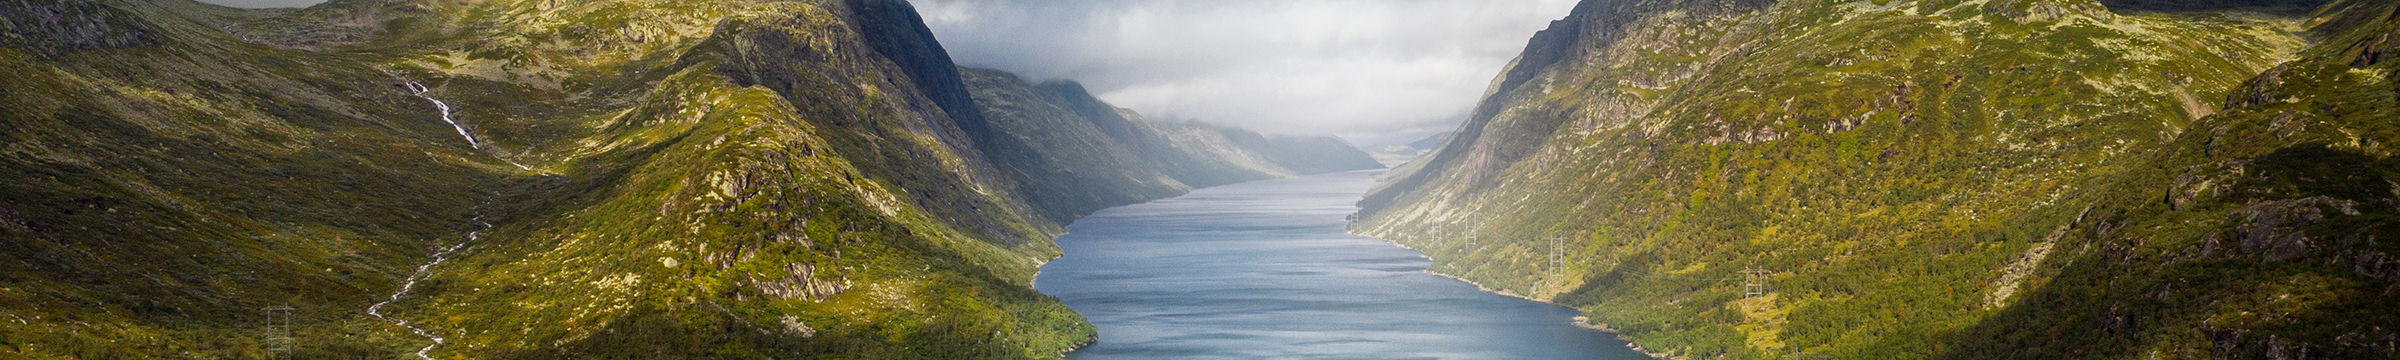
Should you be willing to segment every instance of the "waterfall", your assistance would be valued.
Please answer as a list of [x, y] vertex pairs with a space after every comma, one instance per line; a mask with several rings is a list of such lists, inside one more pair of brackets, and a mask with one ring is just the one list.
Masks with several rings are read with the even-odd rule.
[[[472, 132], [454, 118], [454, 109], [445, 102], [429, 96], [430, 88], [420, 83], [413, 81], [406, 81], [402, 84], [411, 94], [432, 103], [439, 112], [440, 118], [449, 125], [473, 147], [480, 150], [484, 149], [480, 140], [474, 136]], [[496, 155], [494, 157], [524, 170], [532, 170], [525, 165]]]

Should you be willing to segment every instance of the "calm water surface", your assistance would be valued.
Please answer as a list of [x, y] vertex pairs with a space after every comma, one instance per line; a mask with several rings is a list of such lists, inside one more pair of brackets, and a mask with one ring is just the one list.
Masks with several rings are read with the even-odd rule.
[[1468, 284], [1424, 273], [1430, 262], [1416, 252], [1377, 240], [1345, 234], [1345, 218], [1372, 182], [1367, 171], [1257, 182], [1199, 190], [1181, 197], [1105, 210], [1070, 225], [1071, 234], [1057, 239], [1067, 254], [1043, 267], [1035, 288], [1057, 297], [1099, 326], [1099, 342], [1069, 355], [1071, 359], [1234, 358], [1247, 359], [1329, 358], [1387, 359], [1648, 359], [1607, 334], [1571, 325], [1574, 310], [1485, 293]]

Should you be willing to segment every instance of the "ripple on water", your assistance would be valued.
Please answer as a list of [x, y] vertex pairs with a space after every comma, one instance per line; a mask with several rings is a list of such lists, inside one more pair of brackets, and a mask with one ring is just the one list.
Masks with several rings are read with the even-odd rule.
[[1418, 253], [1378, 240], [1346, 234], [1344, 220], [1371, 182], [1366, 171], [1239, 184], [1205, 189], [1177, 198], [1109, 209], [1077, 221], [1059, 241], [1067, 254], [1043, 267], [1036, 289], [1059, 298], [1100, 327], [1100, 341], [1069, 355], [1077, 359], [1231, 358], [1508, 359], [1648, 359], [1607, 334], [1572, 325], [1574, 310], [1481, 292], [1468, 284], [1422, 272], [1431, 263]]

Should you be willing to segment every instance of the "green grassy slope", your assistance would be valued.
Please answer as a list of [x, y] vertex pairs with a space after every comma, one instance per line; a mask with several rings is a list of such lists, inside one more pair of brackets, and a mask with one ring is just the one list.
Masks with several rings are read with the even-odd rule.
[[[264, 306], [294, 305], [295, 358], [401, 358], [434, 342], [366, 314], [439, 249], [478, 234], [383, 312], [446, 339], [429, 353], [442, 358], [1050, 358], [1094, 335], [1080, 316], [1028, 287], [1037, 265], [1059, 252], [1048, 240], [1074, 213], [1171, 195], [1177, 188], [1057, 203], [1019, 184], [1114, 186], [1149, 173], [1086, 173], [1067, 178], [1011, 172], [1007, 160], [1068, 156], [1070, 152], [996, 153], [976, 140], [994, 132], [1035, 133], [1047, 117], [1013, 124], [987, 122], [954, 67], [905, 3], [875, 0], [782, 2], [723, 1], [341, 0], [301, 10], [243, 11], [177, 1], [15, 1], [0, 7], [9, 34], [0, 51], [9, 143], [0, 149], [0, 248], [1, 358], [263, 358]], [[471, 147], [409, 83], [455, 108], [455, 117], [483, 143]], [[1056, 140], [1106, 142], [1077, 133]]]
[[[1390, 176], [1367, 200], [1356, 230], [1426, 250], [1436, 268], [1500, 290], [1570, 304], [1654, 351], [1677, 356], [1765, 358], [1799, 352], [1836, 357], [2133, 357], [2149, 353], [2207, 355], [2214, 337], [2280, 341], [2284, 348], [2356, 348], [2375, 331], [2285, 320], [2197, 321], [2176, 312], [2265, 313], [2269, 307], [2189, 304], [2250, 294], [2274, 274], [2204, 285], [2173, 285], [2171, 305], [2133, 307], [2052, 288], [2103, 289], [2152, 274], [2164, 285], [2236, 272], [2232, 267], [2132, 274], [2085, 264], [2156, 268], [2167, 258], [2101, 258], [2085, 238], [2154, 238], [2195, 245], [2238, 205], [2170, 220], [2128, 211], [2163, 200], [2137, 197], [2175, 183], [2158, 180], [2175, 148], [2247, 111], [2221, 100], [2259, 91], [2253, 77], [2287, 59], [2344, 47], [2336, 34], [2379, 31], [2328, 15], [2307, 19], [2243, 10], [2118, 13], [2091, 1], [1588, 1], [1534, 40], [1469, 121], [1439, 152]], [[2248, 157], [2293, 145], [2294, 178], [2342, 175], [2355, 197], [2389, 196], [2375, 161], [2329, 161], [2297, 139], [2276, 139]], [[2299, 295], [2330, 299], [2322, 315], [2386, 305], [2389, 284], [2326, 269], [2284, 271], [2333, 279]], [[2368, 87], [2318, 102], [2340, 116], [2319, 130], [2346, 135], [2351, 143], [2380, 144], [2374, 109], [2392, 94]], [[2338, 221], [2343, 232], [2376, 233], [2383, 211], [2361, 206], [2361, 222]], [[2376, 256], [2372, 245], [2327, 246], [2313, 257]], [[1744, 269], [1764, 269], [1765, 295], [1743, 297]], [[2370, 85], [2386, 80], [2374, 70], [2318, 70]], [[2273, 190], [2278, 201], [2320, 190]], [[2356, 316], [2353, 324], [2389, 327], [2388, 321]], [[2174, 229], [2126, 228], [2134, 220]], [[1554, 238], [1563, 267], [1550, 267]], [[2194, 324], [2217, 324], [2203, 335]]]
[[[621, 88], [598, 84], [579, 94], [552, 94], [537, 81], [495, 83], [485, 99], [524, 97], [608, 99], [621, 105], [578, 122], [595, 128], [593, 135], [559, 151], [576, 153], [566, 180], [534, 185], [489, 238], [514, 240], [473, 248], [422, 286], [429, 296], [400, 303], [402, 313], [424, 314], [428, 325], [454, 334], [438, 353], [488, 358], [713, 356], [760, 357], [811, 354], [867, 357], [1008, 358], [1052, 356], [1090, 337], [1091, 329], [1063, 306], [1026, 288], [1035, 266], [1058, 251], [1044, 239], [1059, 225], [1026, 216], [1027, 207], [999, 191], [941, 108], [913, 84], [903, 69], [866, 42], [861, 21], [893, 21], [854, 16], [844, 4], [779, 3], [725, 8], [730, 19], [696, 32], [641, 35], [641, 43], [682, 42], [643, 67], [642, 83]], [[527, 16], [507, 23], [540, 23], [559, 14], [520, 14], [516, 6], [464, 7], [465, 18]], [[545, 53], [496, 58], [501, 69], [542, 63]], [[471, 37], [503, 38], [544, 32], [505, 28]], [[589, 10], [604, 14], [616, 6], [686, 6], [690, 3], [618, 3]], [[488, 49], [504, 55], [522, 48]]]
[[349, 54], [305, 53], [243, 43], [219, 29], [220, 23], [250, 19], [249, 14], [190, 3], [153, 6], [104, 1], [29, 1], [0, 5], [10, 39], [0, 51], [0, 99], [6, 142], [0, 148], [0, 270], [0, 353], [32, 358], [261, 357], [257, 335], [264, 327], [263, 306], [296, 306], [297, 335], [314, 339], [356, 339], [312, 348], [318, 353], [391, 354], [372, 347], [417, 340], [359, 313], [366, 304], [387, 293], [435, 243], [455, 240], [469, 228], [470, 209], [483, 200], [473, 189], [492, 187], [514, 170], [470, 148], [431, 112], [429, 104], [390, 87], [392, 78]]
[[2021, 303], [1950, 336], [1948, 342], [1968, 344], [1945, 354], [1960, 358], [2022, 358], [2053, 354], [2125, 358], [2145, 356], [2275, 358], [2390, 358], [2399, 354], [2400, 295], [2400, 248], [2390, 240], [2400, 236], [2400, 160], [2391, 141], [2400, 135], [2400, 60], [2392, 57], [2400, 39], [2400, 2], [2339, 1], [2316, 13], [2311, 32], [2320, 39], [2296, 58], [2253, 78], [2227, 98], [2222, 113], [2200, 120], [2171, 143], [2143, 157], [2143, 163], [2111, 180], [2089, 219], [2058, 245], [2074, 255], [2053, 260], [2053, 281], [2027, 290]]

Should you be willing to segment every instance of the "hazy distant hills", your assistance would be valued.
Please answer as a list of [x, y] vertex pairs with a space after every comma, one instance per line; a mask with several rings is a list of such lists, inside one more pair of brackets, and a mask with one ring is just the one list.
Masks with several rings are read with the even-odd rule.
[[1366, 153], [1330, 137], [1300, 138], [1261, 135], [1245, 130], [1194, 122], [1162, 123], [1147, 120], [1132, 111], [1108, 105], [1089, 94], [1081, 85], [1070, 82], [1031, 83], [1013, 74], [992, 70], [962, 69], [984, 116], [1003, 130], [979, 141], [1002, 171], [1023, 179], [1018, 188], [1029, 200], [1059, 213], [1052, 216], [1061, 222], [1107, 207], [1177, 194], [1192, 188], [1277, 177], [1379, 167]]
[[[1334, 139], [1273, 137], [1211, 125], [1151, 123], [1065, 87], [1027, 85], [995, 72], [957, 69], [906, 3], [878, 0], [775, 2], [731, 1], [341, 0], [302, 10], [235, 10], [182, 1], [34, 0], [0, 3], [0, 65], [5, 144], [0, 149], [0, 334], [0, 358], [268, 357], [266, 307], [292, 306], [293, 358], [388, 358], [405, 356], [435, 342], [365, 312], [393, 295], [437, 249], [466, 242], [381, 313], [445, 339], [429, 353], [442, 358], [753, 358], [828, 355], [871, 358], [1049, 358], [1093, 338], [1092, 328], [1066, 307], [1028, 288], [1036, 266], [1059, 252], [1048, 240], [1068, 221], [1100, 208], [1171, 196], [1198, 186], [1377, 166], [1365, 154]], [[455, 110], [446, 122], [434, 100]]]
[[1390, 144], [1368, 147], [1369, 152], [1380, 162], [1388, 166], [1398, 166], [1427, 154], [1431, 153], [1441, 145], [1443, 140], [1449, 133], [1445, 132], [1431, 135], [1411, 142], [1400, 144]]
[[1462, 128], [1426, 159], [1398, 168], [1368, 199], [1356, 231], [1424, 249], [1443, 271], [1497, 289], [1572, 305], [1655, 353], [1687, 358], [2039, 358], [2388, 358], [2400, 356], [2400, 241], [2400, 160], [2394, 160], [2400, 105], [2400, 2], [2357, 0], [2321, 2], [2157, 2], [2065, 0], [1727, 1], [1588, 1], [1534, 38]]

